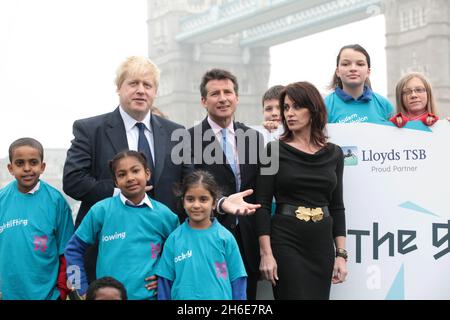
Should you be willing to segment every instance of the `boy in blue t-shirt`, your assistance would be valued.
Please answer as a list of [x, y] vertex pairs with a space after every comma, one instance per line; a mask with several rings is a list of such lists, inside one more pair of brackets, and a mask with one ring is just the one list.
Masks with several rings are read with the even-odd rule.
[[17, 299], [39, 300], [44, 299], [65, 299], [68, 292], [65, 272], [66, 264], [63, 254], [66, 243], [73, 234], [74, 228], [70, 207], [60, 192], [38, 178], [45, 170], [43, 159], [43, 147], [37, 140], [30, 138], [21, 138], [12, 143], [9, 149], [9, 158], [8, 171], [17, 179], [0, 190], [0, 291], [4, 300]]

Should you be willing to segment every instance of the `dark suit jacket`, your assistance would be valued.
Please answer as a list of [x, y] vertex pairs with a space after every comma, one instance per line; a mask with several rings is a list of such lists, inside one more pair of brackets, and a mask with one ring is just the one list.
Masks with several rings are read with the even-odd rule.
[[[236, 192], [235, 188], [235, 177], [231, 168], [225, 161], [225, 156], [219, 142], [215, 138], [212, 134], [204, 136], [204, 133], [208, 130], [212, 130], [206, 118], [203, 122], [189, 129], [191, 140], [191, 150], [194, 161], [194, 165], [195, 169], [201, 169], [210, 172], [215, 178], [223, 194], [227, 196]], [[255, 273], [259, 272], [259, 263], [260, 257], [258, 239], [255, 229], [255, 216], [239, 216], [239, 228], [236, 228], [236, 216], [232, 215], [219, 215], [218, 219], [227, 229], [231, 231], [236, 238], [243, 252], [243, 258], [250, 270], [246, 270]], [[239, 166], [241, 174], [241, 182], [240, 191], [248, 189], [255, 189], [260, 160], [259, 153], [261, 149], [264, 149], [264, 142], [261, 134], [239, 122], [234, 122], [234, 127], [235, 131], [241, 129], [245, 134], [252, 135], [254, 139], [244, 139], [241, 150], [237, 141], [238, 150]], [[220, 163], [205, 163], [204, 153], [205, 149], [208, 155], [212, 149], [212, 156], [216, 157], [214, 150], [218, 150], [220, 153], [216, 159], [221, 158]], [[255, 203], [255, 196], [253, 194], [245, 199], [248, 203]], [[205, 142], [204, 137], [213, 137]]]
[[[118, 152], [128, 150], [128, 144], [124, 125], [118, 107], [113, 112], [85, 119], [75, 121], [73, 125], [73, 132], [74, 138], [71, 146], [67, 153], [67, 157], [64, 168], [63, 183], [63, 189], [66, 194], [75, 199], [82, 201], [76, 220], [76, 227], [80, 224], [90, 207], [99, 201], [113, 195], [114, 184], [109, 167], [109, 162]], [[155, 172], [153, 174], [154, 180], [154, 198], [175, 211], [176, 207], [176, 199], [172, 190], [174, 183], [180, 183], [183, 176], [193, 170], [192, 165], [188, 164], [175, 165], [171, 160], [171, 151], [178, 141], [171, 141], [171, 134], [175, 129], [185, 129], [180, 125], [152, 114], [151, 119], [154, 141]]]

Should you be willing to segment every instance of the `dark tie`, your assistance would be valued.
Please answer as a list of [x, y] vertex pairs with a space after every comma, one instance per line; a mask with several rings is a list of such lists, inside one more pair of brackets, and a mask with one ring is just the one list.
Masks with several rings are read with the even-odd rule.
[[147, 139], [145, 135], [145, 126], [143, 123], [137, 122], [136, 125], [137, 126], [139, 130], [138, 145], [138, 151], [141, 152], [146, 156], [148, 165], [151, 172], [151, 177], [150, 182], [153, 186], [154, 166], [151, 150]]

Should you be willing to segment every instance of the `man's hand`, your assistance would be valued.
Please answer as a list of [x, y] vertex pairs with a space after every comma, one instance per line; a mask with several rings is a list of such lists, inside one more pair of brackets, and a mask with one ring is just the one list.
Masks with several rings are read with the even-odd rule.
[[229, 214], [238, 215], [250, 215], [255, 213], [256, 209], [260, 208], [262, 206], [259, 204], [253, 204], [245, 202], [244, 198], [252, 194], [254, 190], [249, 189], [244, 191], [230, 195], [223, 201], [222, 206], [222, 210]]

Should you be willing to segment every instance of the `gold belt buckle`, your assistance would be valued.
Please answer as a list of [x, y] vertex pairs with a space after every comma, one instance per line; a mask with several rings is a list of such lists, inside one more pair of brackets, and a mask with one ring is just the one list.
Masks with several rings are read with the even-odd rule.
[[312, 220], [314, 222], [321, 221], [323, 218], [323, 212], [322, 208], [308, 208], [300, 206], [299, 206], [297, 210], [295, 212], [298, 219], [306, 221]]

